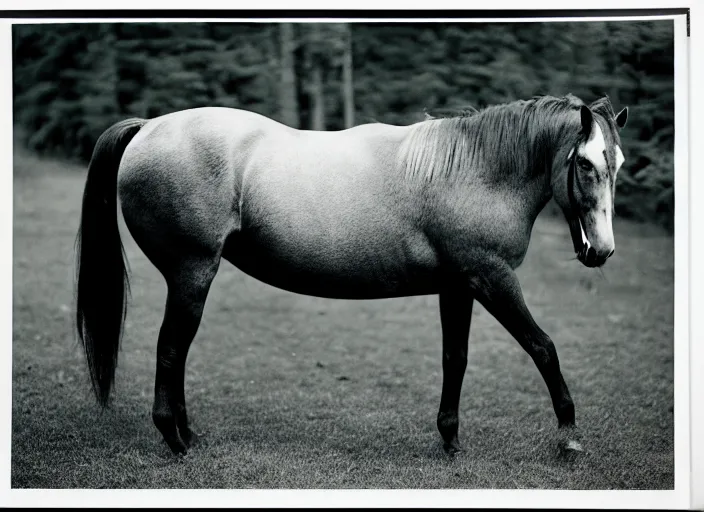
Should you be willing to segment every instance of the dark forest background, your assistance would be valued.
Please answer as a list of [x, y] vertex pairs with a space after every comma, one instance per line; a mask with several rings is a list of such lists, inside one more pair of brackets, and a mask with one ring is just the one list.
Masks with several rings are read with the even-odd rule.
[[257, 111], [299, 129], [334, 130], [374, 121], [405, 125], [422, 119], [425, 112], [471, 106], [477, 108], [541, 94], [560, 95], [573, 93], [588, 103], [607, 93], [617, 110], [629, 106], [628, 126], [621, 132], [626, 162], [618, 177], [616, 208], [618, 216], [658, 223], [672, 230], [674, 215], [674, 34], [672, 21], [630, 22], [515, 23], [329, 23], [321, 24], [227, 23], [147, 23], [14, 25], [13, 34], [14, 124], [21, 143], [38, 153], [88, 161], [96, 139], [110, 124], [129, 116], [151, 117], [198, 106], [227, 106]]

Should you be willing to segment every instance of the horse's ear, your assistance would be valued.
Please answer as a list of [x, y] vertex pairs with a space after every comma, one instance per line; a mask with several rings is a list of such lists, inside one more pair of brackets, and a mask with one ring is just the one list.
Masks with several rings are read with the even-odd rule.
[[615, 121], [617, 125], [620, 129], [624, 127], [626, 124], [628, 116], [628, 107], [624, 107], [617, 115], [616, 114]]
[[582, 105], [580, 109], [580, 113], [582, 129], [585, 136], [589, 137], [592, 127], [593, 120], [593, 116], [591, 110], [586, 105]]

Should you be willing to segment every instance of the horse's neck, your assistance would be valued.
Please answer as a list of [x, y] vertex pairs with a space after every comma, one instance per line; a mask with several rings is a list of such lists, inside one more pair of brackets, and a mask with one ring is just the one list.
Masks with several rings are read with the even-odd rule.
[[555, 153], [558, 151], [559, 147], [542, 147], [540, 137], [536, 137], [528, 143], [533, 147], [526, 147], [524, 142], [519, 141], [516, 148], [506, 148], [507, 152], [526, 152], [516, 158], [500, 158], [494, 164], [494, 168], [487, 170], [484, 177], [491, 187], [500, 189], [510, 197], [515, 197], [515, 201], [525, 208], [527, 215], [535, 217], [542, 211], [552, 197], [551, 171]]
[[528, 170], [513, 176], [513, 182], [507, 185], [508, 193], [515, 196], [516, 200], [525, 210], [526, 215], [534, 221], [550, 200], [553, 194], [552, 189], [550, 171], [546, 170], [535, 174], [533, 170]]
[[528, 197], [531, 207], [530, 212], [533, 217], [537, 218], [538, 214], [543, 210], [553, 196], [551, 181], [549, 173], [540, 176], [531, 186], [533, 189], [533, 193]]
[[[543, 210], [553, 196], [552, 177], [555, 166], [555, 159], [559, 158], [560, 150], [565, 142], [559, 134], [536, 134], [535, 139], [531, 141], [533, 156], [528, 160], [532, 162], [531, 168], [517, 169], [515, 175], [516, 182], [514, 184], [518, 194], [522, 198], [531, 214], [535, 217]], [[544, 142], [545, 139], [552, 141], [549, 147], [545, 147]], [[563, 128], [552, 127], [553, 130], [558, 130]]]

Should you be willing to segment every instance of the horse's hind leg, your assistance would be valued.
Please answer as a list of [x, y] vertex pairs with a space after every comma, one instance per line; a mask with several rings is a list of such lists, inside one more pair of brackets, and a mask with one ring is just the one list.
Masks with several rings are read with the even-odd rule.
[[445, 451], [451, 455], [461, 450], [458, 441], [458, 428], [459, 424], [458, 413], [461, 390], [467, 363], [468, 341], [474, 299], [471, 295], [468, 280], [462, 276], [457, 276], [445, 284], [440, 292], [439, 299], [442, 334], [443, 356], [442, 360], [443, 376], [443, 382], [441, 400], [437, 420], [437, 426], [443, 438]]
[[217, 272], [220, 256], [183, 258], [167, 270], [162, 270], [168, 286], [165, 314], [158, 338], [153, 421], [174, 453], [185, 454], [193, 439], [193, 434], [189, 428], [186, 409], [184, 384], [186, 360], [189, 348], [199, 326], [208, 292], [213, 278]]

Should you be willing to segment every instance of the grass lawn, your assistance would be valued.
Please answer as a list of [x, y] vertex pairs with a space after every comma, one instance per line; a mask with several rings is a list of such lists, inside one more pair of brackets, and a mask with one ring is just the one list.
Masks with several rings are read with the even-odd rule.
[[526, 260], [518, 272], [527, 302], [537, 322], [555, 341], [564, 375], [573, 397], [585, 452], [576, 461], [562, 461], [556, 454], [556, 420], [546, 388], [529, 356], [478, 303], [475, 307], [460, 414], [460, 439], [466, 451], [452, 459], [445, 455], [435, 423], [441, 388], [441, 346], [437, 296], [373, 301], [325, 300], [288, 293], [257, 282], [224, 261], [211, 290], [200, 329], [189, 353], [185, 392], [192, 424], [202, 440], [184, 459], [174, 458], [151, 421], [156, 342], [166, 295], [164, 280], [122, 229], [132, 273], [132, 291], [112, 408], [101, 413], [92, 396], [82, 355], [73, 332], [73, 249], [85, 176], [84, 168], [16, 152], [14, 174], [12, 487], [51, 488], [433, 488], [660, 489], [674, 488], [673, 361], [674, 273], [673, 238], [654, 227], [619, 221], [615, 223], [617, 251], [601, 273], [575, 262], [565, 221], [542, 217], [536, 225]]

